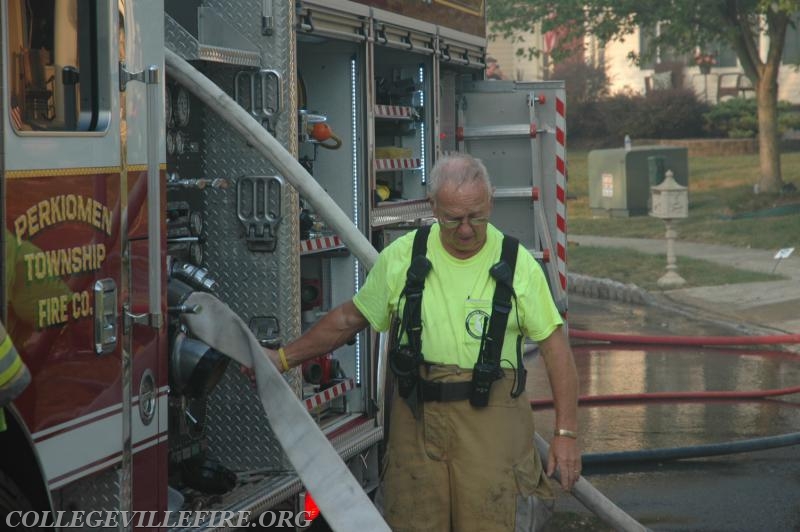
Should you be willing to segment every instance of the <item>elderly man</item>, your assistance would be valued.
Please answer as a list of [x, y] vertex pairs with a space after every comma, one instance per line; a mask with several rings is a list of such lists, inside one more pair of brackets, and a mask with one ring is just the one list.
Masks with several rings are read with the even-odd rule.
[[[357, 296], [331, 311], [304, 335], [277, 351], [267, 351], [274, 363], [284, 370], [339, 347], [368, 325], [385, 332], [394, 322], [400, 326], [389, 362], [397, 381], [392, 407], [384, 477], [384, 515], [396, 531], [507, 531], [532, 529], [534, 522], [534, 496], [552, 498], [545, 476], [559, 471], [562, 488], [570, 490], [580, 473], [580, 457], [577, 444], [577, 380], [573, 358], [541, 267], [525, 249], [488, 223], [493, 205], [493, 189], [484, 164], [468, 155], [458, 154], [442, 158], [431, 171], [428, 195], [438, 224], [403, 236], [383, 250]], [[533, 444], [534, 424], [525, 389], [521, 350], [523, 336], [537, 341], [547, 369], [555, 404], [555, 434], [551, 446], [548, 472], [544, 472]], [[495, 311], [507, 316], [501, 333], [492, 335]], [[497, 301], [498, 285], [506, 285], [510, 309]], [[412, 281], [422, 284], [412, 290]]]

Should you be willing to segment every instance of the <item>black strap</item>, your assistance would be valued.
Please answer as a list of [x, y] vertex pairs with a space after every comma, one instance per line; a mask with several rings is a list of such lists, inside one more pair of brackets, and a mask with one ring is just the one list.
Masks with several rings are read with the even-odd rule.
[[504, 235], [500, 261], [490, 269], [490, 273], [496, 282], [492, 305], [492, 312], [489, 322], [484, 348], [479, 355], [479, 361], [492, 364], [499, 368], [507, 323], [511, 308], [511, 299], [514, 294], [513, 281], [519, 244], [518, 240], [508, 235]]
[[422, 297], [426, 277], [432, 266], [426, 256], [427, 250], [427, 242], [430, 231], [430, 226], [423, 226], [417, 230], [414, 238], [411, 263], [407, 271], [406, 283], [403, 293], [406, 300], [404, 307], [401, 330], [407, 334], [408, 344], [415, 353], [421, 358], [421, 336], [422, 326], [421, 321]]
[[444, 402], [459, 401], [469, 399], [472, 388], [472, 384], [470, 381], [456, 382], [426, 381], [421, 379], [420, 384], [422, 391], [422, 397], [425, 402], [433, 401]]
[[[426, 256], [427, 250], [427, 241], [431, 226], [425, 226], [418, 229], [414, 237], [411, 262], [407, 272], [406, 283], [401, 297], [405, 297], [405, 303], [401, 322], [394, 343], [395, 347], [389, 353], [389, 365], [397, 380], [399, 394], [406, 402], [414, 414], [415, 418], [419, 418], [419, 407], [424, 400], [420, 388], [417, 384], [419, 377], [418, 368], [424, 359], [421, 349], [421, 341], [422, 325], [421, 321], [422, 297], [425, 279], [432, 266]], [[407, 344], [401, 344], [403, 333], [407, 334]]]
[[425, 256], [427, 253], [427, 243], [431, 228], [430, 224], [422, 227], [416, 230], [412, 250], [412, 257], [421, 256]]

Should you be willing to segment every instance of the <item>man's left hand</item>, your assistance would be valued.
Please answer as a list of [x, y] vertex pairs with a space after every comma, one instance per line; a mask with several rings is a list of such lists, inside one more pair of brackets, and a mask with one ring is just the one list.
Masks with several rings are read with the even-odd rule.
[[564, 490], [570, 491], [580, 476], [581, 470], [581, 460], [576, 439], [564, 436], [556, 435], [550, 444], [547, 472], [548, 477], [552, 477], [558, 469], [560, 484]]

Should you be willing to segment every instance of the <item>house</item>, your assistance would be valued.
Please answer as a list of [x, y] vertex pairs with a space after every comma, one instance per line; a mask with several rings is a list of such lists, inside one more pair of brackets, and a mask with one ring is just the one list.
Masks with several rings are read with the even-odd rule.
[[[677, 61], [684, 64], [682, 85], [695, 89], [700, 98], [713, 104], [732, 96], [753, 97], [755, 92], [738, 62], [736, 55], [730, 47], [720, 45], [692, 54], [676, 57], [656, 53], [656, 58], [641, 65], [634, 64], [628, 57], [631, 52], [639, 55], [648, 45], [648, 33], [637, 30], [622, 41], [614, 41], [602, 46], [594, 36], [587, 36], [584, 40], [584, 51], [587, 62], [594, 65], [605, 65], [611, 93], [628, 90], [642, 93], [676, 85], [675, 77], [663, 71], [668, 61]], [[509, 77], [518, 80], [547, 79], [550, 68], [548, 52], [558, 37], [551, 32], [544, 35], [537, 29], [525, 35], [522, 44], [498, 36], [488, 44], [488, 53], [497, 59]], [[800, 106], [800, 71], [797, 67], [800, 62], [800, 24], [788, 27], [784, 55], [784, 62], [779, 73], [779, 98]], [[533, 43], [540, 49], [546, 51], [541, 56], [529, 59], [525, 56], [516, 55], [516, 50], [531, 45], [526, 43]], [[713, 58], [713, 64], [706, 68], [697, 64], [697, 57]], [[762, 53], [766, 53], [769, 38], [762, 35], [760, 46]], [[800, 17], [796, 17], [796, 22], [800, 22]]]

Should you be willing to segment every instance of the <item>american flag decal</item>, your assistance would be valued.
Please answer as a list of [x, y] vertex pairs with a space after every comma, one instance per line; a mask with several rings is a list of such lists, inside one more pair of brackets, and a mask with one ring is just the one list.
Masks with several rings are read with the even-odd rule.
[[19, 130], [23, 129], [23, 125], [24, 123], [21, 110], [18, 105], [11, 106], [10, 115], [11, 119], [13, 126], [14, 124], [15, 129]]

